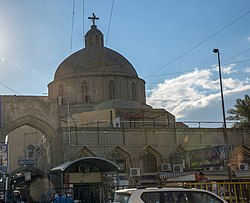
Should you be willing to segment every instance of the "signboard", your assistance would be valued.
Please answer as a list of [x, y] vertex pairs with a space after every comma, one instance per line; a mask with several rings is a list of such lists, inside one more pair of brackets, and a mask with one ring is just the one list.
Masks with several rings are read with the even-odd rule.
[[6, 144], [0, 144], [0, 171], [3, 173], [7, 173], [8, 157], [8, 145]]
[[92, 172], [88, 173], [65, 173], [64, 178], [64, 182], [67, 184], [72, 183], [70, 184], [77, 183], [96, 183], [101, 182], [101, 173], [99, 172]]
[[6, 144], [0, 144], [0, 166], [7, 166], [8, 156], [8, 145]]
[[189, 151], [187, 153], [188, 163], [191, 169], [192, 168], [200, 168], [209, 167], [220, 166], [224, 166], [226, 162], [226, 149], [225, 145], [221, 145], [223, 146], [218, 146], [207, 148], [200, 149]]
[[31, 157], [19, 157], [18, 160], [18, 165], [35, 165], [36, 163], [36, 159]]
[[30, 181], [31, 179], [31, 172], [29, 171], [30, 172], [25, 172], [25, 181]]

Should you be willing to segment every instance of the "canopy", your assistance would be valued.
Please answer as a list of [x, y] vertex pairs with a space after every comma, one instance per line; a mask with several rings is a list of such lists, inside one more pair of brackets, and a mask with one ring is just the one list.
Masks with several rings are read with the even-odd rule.
[[94, 166], [98, 168], [103, 172], [110, 172], [117, 171], [120, 169], [119, 166], [112, 162], [108, 160], [98, 157], [84, 157], [73, 161], [64, 163], [57, 166], [51, 169], [52, 172], [60, 171], [63, 172], [67, 172], [67, 169], [69, 169], [71, 165], [72, 166], [76, 164], [88, 164]]

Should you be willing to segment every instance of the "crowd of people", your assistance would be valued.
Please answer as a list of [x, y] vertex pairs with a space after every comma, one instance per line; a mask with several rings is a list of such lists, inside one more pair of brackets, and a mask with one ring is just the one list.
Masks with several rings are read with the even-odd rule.
[[72, 198], [71, 194], [67, 193], [69, 194], [62, 194], [59, 192], [60, 193], [56, 193], [52, 196], [51, 197], [49, 201], [51, 203], [74, 203], [73, 196]]

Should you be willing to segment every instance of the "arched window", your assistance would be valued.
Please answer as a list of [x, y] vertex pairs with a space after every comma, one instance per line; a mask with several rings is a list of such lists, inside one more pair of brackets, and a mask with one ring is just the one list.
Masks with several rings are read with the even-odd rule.
[[90, 157], [94, 157], [96, 155], [85, 146], [81, 148], [74, 158]]
[[83, 81], [81, 84], [81, 88], [82, 102], [85, 103], [89, 102], [88, 93], [88, 86], [86, 81]]
[[126, 162], [126, 158], [119, 153], [115, 151], [113, 153], [109, 155], [108, 159], [110, 160], [119, 166], [120, 170], [121, 173], [125, 173], [127, 171]]
[[63, 104], [63, 98], [64, 96], [63, 91], [63, 87], [62, 83], [59, 87], [59, 89], [58, 100], [59, 104]]
[[92, 36], [90, 34], [89, 39], [89, 46], [92, 46]]
[[97, 34], [95, 37], [96, 41], [96, 45], [99, 45], [99, 36]]
[[136, 101], [136, 96], [137, 98], [136, 91], [136, 85], [133, 81], [132, 86], [132, 100], [135, 101]]
[[115, 85], [113, 80], [109, 81], [109, 98], [110, 100], [114, 100], [115, 98]]
[[141, 163], [141, 164], [143, 168], [143, 173], [148, 173], [157, 172], [157, 160], [155, 156], [151, 153], [147, 151], [146, 152], [140, 159]]
[[30, 158], [34, 157], [34, 155], [36, 147], [33, 145], [31, 144], [27, 146], [25, 150], [25, 157], [29, 157]]

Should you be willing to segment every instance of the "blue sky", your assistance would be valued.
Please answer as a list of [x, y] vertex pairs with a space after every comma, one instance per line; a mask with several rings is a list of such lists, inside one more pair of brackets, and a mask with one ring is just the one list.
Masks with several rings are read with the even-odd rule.
[[19, 94], [24, 95], [47, 95], [47, 84], [52, 81], [56, 69], [61, 62], [72, 53], [84, 47], [83, 36], [90, 28], [91, 22], [88, 18], [94, 12], [100, 19], [96, 24], [105, 36], [105, 46], [117, 51], [127, 58], [134, 66], [140, 78], [146, 80], [147, 100], [150, 105], [157, 108], [164, 108], [176, 116], [177, 120], [194, 121], [221, 121], [222, 119], [218, 76], [217, 55], [211, 51], [215, 48], [220, 48], [222, 67], [222, 72], [226, 110], [233, 107], [236, 98], [242, 98], [246, 94], [250, 94], [250, 0], [211, 0], [207, 1], [193, 0], [140, 0], [136, 1], [130, 0], [123, 1], [119, 0], [75, 0], [73, 31], [72, 34], [73, 0], [62, 1], [58, 0], [0, 0], [0, 95], [7, 95]]

